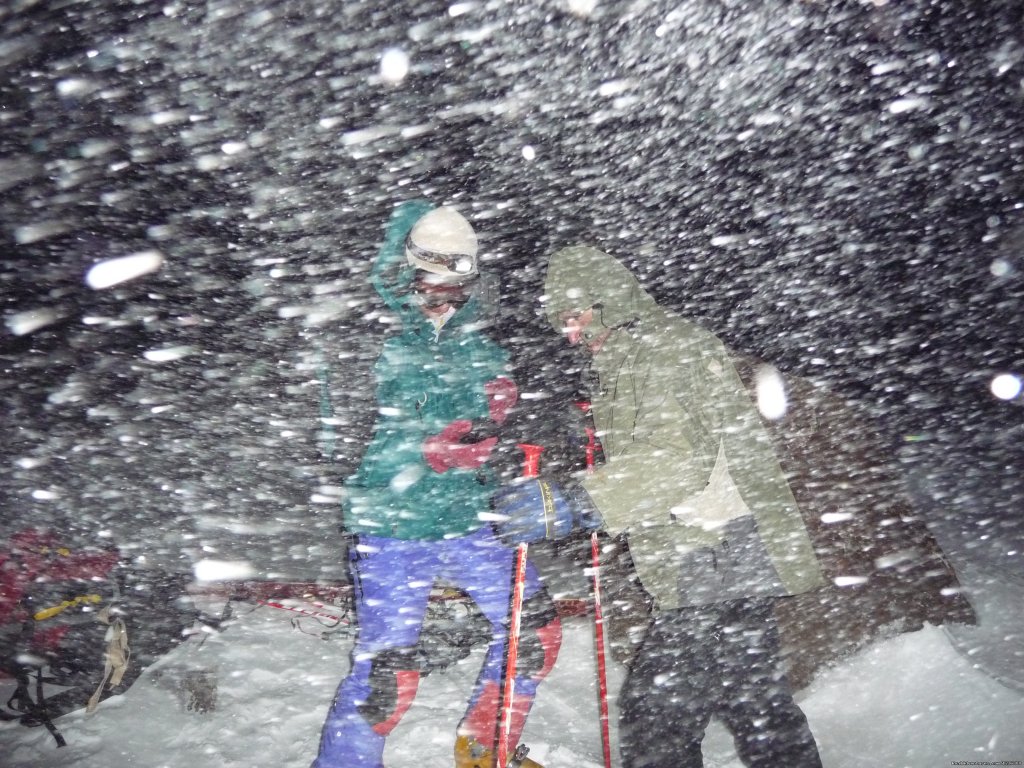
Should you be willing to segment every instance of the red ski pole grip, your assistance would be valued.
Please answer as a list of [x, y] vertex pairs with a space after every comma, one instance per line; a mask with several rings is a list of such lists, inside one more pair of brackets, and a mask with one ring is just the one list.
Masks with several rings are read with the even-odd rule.
[[524, 453], [522, 476], [530, 478], [539, 476], [540, 464], [540, 457], [545, 447], [532, 444], [521, 443], [517, 445]]
[[[595, 472], [595, 459], [597, 446], [596, 433], [595, 429], [585, 425], [584, 429], [587, 436], [587, 443], [585, 447], [585, 456], [586, 468], [588, 472]], [[575, 402], [576, 407], [586, 416], [591, 416], [591, 403], [588, 401]]]

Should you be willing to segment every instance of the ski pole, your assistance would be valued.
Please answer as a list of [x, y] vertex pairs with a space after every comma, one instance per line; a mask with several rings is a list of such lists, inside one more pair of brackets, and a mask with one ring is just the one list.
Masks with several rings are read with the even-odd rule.
[[[512, 590], [507, 648], [503, 676], [503, 683], [501, 709], [499, 713], [497, 745], [495, 752], [497, 768], [506, 768], [509, 760], [509, 741], [511, 726], [522, 609], [525, 587], [528, 544], [524, 542], [517, 546], [512, 579]], [[544, 447], [536, 445], [523, 443], [517, 445], [524, 452], [524, 459], [522, 477], [539, 477], [540, 457]]]
[[[592, 427], [584, 425], [584, 430], [587, 437], [587, 442], [585, 446], [585, 465], [588, 473], [592, 473], [595, 469], [598, 444], [596, 437], [596, 430]], [[588, 401], [575, 402], [576, 407], [583, 413], [585, 418], [591, 418], [591, 403]]]
[[598, 534], [595, 530], [591, 535], [591, 550], [593, 574], [593, 585], [595, 628], [595, 642], [598, 678], [599, 711], [604, 763], [605, 768], [612, 768], [609, 725], [608, 693], [605, 644], [599, 569], [599, 541]]
[[540, 468], [540, 458], [544, 448], [538, 445], [524, 443], [516, 444], [524, 452], [524, 458], [521, 477], [526, 478], [535, 478], [539, 476]]
[[513, 577], [513, 588], [510, 611], [510, 623], [505, 664], [504, 679], [496, 754], [498, 768], [506, 768], [508, 763], [510, 734], [520, 633], [523, 598], [525, 583], [528, 543], [522, 543], [517, 546]]
[[[322, 618], [332, 620], [339, 623], [348, 621], [345, 615], [340, 616], [324, 612], [309, 610], [284, 604], [276, 601], [268, 600], [255, 600], [257, 604], [273, 608], [292, 612], [316, 618]], [[328, 607], [321, 604], [313, 604], [319, 607]]]
[[[607, 680], [606, 655], [600, 581], [599, 539], [597, 531], [592, 531], [591, 536], [591, 554], [593, 577], [593, 591], [595, 626], [595, 647], [599, 689], [598, 691], [600, 723], [604, 763], [605, 768], [612, 768], [609, 726], [608, 690]], [[597, 443], [595, 430], [587, 425], [585, 429], [587, 436], [587, 443], [585, 447], [586, 470], [588, 474], [595, 472]], [[577, 407], [586, 415], [591, 415], [591, 402], [576, 402]]]

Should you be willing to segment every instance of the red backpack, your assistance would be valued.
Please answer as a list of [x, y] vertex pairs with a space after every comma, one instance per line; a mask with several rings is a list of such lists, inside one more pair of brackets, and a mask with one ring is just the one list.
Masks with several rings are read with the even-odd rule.
[[[15, 682], [15, 690], [0, 710], [0, 719], [47, 727], [61, 747], [65, 742], [51, 720], [83, 706], [94, 708], [102, 698], [126, 690], [143, 668], [183, 639], [194, 623], [196, 612], [186, 590], [185, 578], [151, 570], [141, 571], [130, 568], [116, 548], [71, 548], [52, 530], [25, 528], [0, 545], [0, 671]], [[44, 686], [58, 686], [64, 690], [55, 695], [46, 696]]]

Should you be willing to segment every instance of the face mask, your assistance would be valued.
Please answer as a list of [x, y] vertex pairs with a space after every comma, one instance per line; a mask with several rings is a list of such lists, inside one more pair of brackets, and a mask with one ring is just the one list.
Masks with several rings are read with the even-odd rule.
[[416, 306], [428, 309], [435, 309], [447, 305], [457, 308], [461, 307], [468, 301], [468, 297], [463, 294], [456, 295], [428, 294], [415, 293], [413, 297], [413, 301]]
[[447, 304], [453, 307], [458, 308], [464, 305], [470, 297], [473, 289], [473, 282], [454, 285], [446, 285], [442, 283], [430, 284], [423, 284], [414, 286], [413, 299], [417, 306], [429, 309], [435, 309]]

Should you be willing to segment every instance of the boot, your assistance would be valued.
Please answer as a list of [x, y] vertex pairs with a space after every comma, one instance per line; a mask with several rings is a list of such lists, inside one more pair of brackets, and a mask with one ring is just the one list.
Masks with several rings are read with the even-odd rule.
[[[455, 768], [495, 768], [491, 752], [471, 736], [461, 735], [457, 737], [455, 748]], [[528, 748], [524, 745], [519, 745], [510, 759], [507, 768], [544, 768], [540, 765], [527, 757]]]

